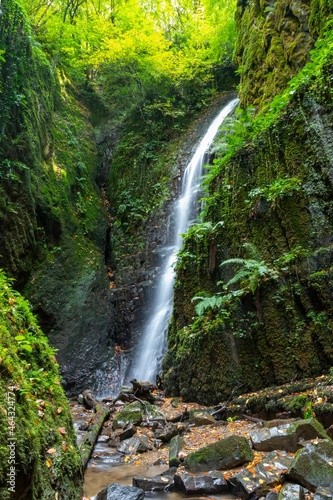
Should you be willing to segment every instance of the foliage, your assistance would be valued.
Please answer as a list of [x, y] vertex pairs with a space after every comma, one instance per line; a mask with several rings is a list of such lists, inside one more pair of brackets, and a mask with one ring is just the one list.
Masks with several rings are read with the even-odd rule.
[[246, 242], [243, 246], [248, 252], [250, 258], [246, 259], [240, 258], [234, 258], [226, 260], [221, 263], [221, 266], [232, 265], [240, 266], [240, 268], [230, 280], [225, 285], [226, 289], [232, 285], [239, 282], [243, 290], [250, 290], [253, 295], [262, 281], [269, 279], [278, 279], [278, 272], [273, 268], [268, 265], [265, 261], [261, 260], [258, 249], [252, 243]]
[[[0, 270], [0, 391], [4, 402], [6, 393], [10, 392], [13, 396], [16, 416], [14, 432], [15, 440], [16, 465], [20, 468], [20, 476], [16, 476], [17, 485], [30, 490], [32, 499], [49, 498], [56, 493], [61, 498], [80, 498], [81, 460], [76, 444], [76, 438], [72, 425], [68, 402], [60, 384], [58, 368], [54, 355], [54, 350], [49, 347], [47, 339], [43, 335], [31, 311], [30, 305], [17, 293], [13, 291], [9, 282]], [[1, 498], [8, 498], [7, 477], [9, 465], [7, 458], [8, 452], [8, 428], [0, 426], [0, 486]], [[47, 451], [53, 448], [53, 452]]]

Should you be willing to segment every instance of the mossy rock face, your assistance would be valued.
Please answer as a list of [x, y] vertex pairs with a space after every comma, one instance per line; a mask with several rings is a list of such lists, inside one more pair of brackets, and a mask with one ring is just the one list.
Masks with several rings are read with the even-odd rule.
[[315, 0], [310, 3], [306, 0], [276, 0], [268, 5], [266, 2], [239, 2], [236, 13], [238, 33], [235, 55], [235, 61], [239, 67], [241, 75], [240, 96], [242, 107], [253, 105], [260, 108], [285, 88], [287, 83], [305, 64], [309, 59], [309, 52], [313, 47], [327, 20], [333, 12], [333, 5], [325, 0]]
[[248, 441], [245, 437], [231, 436], [200, 449], [195, 452], [188, 455], [185, 462], [185, 467], [191, 472], [201, 472], [213, 470], [224, 470], [238, 466], [253, 460], [254, 455]]
[[83, 477], [81, 456], [77, 447], [68, 401], [60, 384], [58, 367], [54, 354], [54, 350], [49, 347], [47, 339], [42, 333], [31, 311], [30, 305], [16, 292], [12, 291], [10, 286], [4, 275], [0, 271], [0, 364], [1, 368], [0, 389], [0, 397], [4, 405], [1, 411], [0, 438], [0, 497], [4, 500], [11, 498], [27, 498], [34, 500], [58, 498], [62, 500], [81, 498]]

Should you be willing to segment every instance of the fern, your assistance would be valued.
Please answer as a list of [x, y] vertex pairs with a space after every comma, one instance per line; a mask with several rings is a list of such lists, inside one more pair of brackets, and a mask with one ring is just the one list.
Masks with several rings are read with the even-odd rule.
[[270, 268], [263, 260], [260, 260], [260, 253], [255, 245], [248, 242], [242, 246], [247, 249], [248, 253], [252, 258], [247, 259], [237, 258], [232, 258], [222, 262], [220, 266], [231, 265], [242, 266], [229, 281], [224, 286], [225, 290], [239, 281], [243, 291], [249, 290], [254, 294], [262, 280], [266, 278], [269, 279], [275, 279], [278, 277], [278, 273], [274, 268]]

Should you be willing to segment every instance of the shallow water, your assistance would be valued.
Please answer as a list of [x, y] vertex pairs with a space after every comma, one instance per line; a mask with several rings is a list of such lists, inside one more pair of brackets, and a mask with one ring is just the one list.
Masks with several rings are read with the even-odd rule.
[[[85, 497], [92, 497], [112, 483], [117, 483], [131, 486], [133, 477], [139, 476], [142, 477], [152, 477], [166, 470], [168, 466], [150, 466], [144, 465], [122, 464], [121, 465], [109, 464], [97, 465], [96, 461], [92, 460], [85, 474], [84, 489], [84, 493]], [[179, 500], [189, 498], [193, 500], [201, 498], [206, 500], [211, 499], [236, 500], [236, 497], [229, 495], [218, 495], [189, 497], [178, 492], [163, 493], [159, 492], [151, 493], [146, 491], [145, 498], [150, 498], [156, 500]]]

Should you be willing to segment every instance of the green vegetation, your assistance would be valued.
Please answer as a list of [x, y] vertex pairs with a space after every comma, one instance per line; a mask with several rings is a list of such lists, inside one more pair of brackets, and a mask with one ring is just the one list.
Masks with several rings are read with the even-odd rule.
[[[13, 289], [1, 270], [0, 278], [0, 390], [3, 403], [0, 430], [0, 486], [1, 498], [5, 499], [10, 498], [7, 481], [10, 470], [10, 452], [15, 456], [16, 465], [15, 482], [15, 492], [25, 495], [28, 489], [30, 497], [35, 500], [54, 498], [55, 493], [62, 499], [68, 498], [79, 499], [82, 481], [81, 458], [76, 445], [76, 437], [73, 429], [68, 402], [60, 383], [58, 369], [53, 350], [49, 347], [47, 339], [42, 333], [31, 311], [30, 305]], [[12, 451], [7, 445], [15, 443]]]

